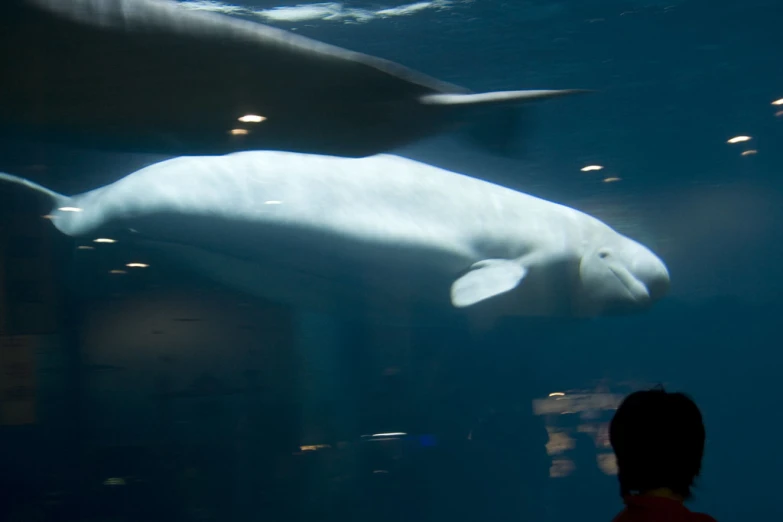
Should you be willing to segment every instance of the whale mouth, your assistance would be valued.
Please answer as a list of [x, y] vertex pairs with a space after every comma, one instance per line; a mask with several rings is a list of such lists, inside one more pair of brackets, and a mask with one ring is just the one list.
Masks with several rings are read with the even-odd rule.
[[647, 303], [651, 300], [651, 296], [645, 284], [635, 277], [626, 269], [623, 267], [608, 266], [609, 270], [613, 273], [625, 288], [634, 301], [641, 304]]

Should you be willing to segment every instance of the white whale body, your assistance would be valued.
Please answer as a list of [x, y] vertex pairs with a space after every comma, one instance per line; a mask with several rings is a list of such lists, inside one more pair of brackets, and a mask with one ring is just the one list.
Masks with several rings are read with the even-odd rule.
[[59, 231], [72, 237], [92, 237], [107, 230], [134, 229], [137, 238], [210, 277], [248, 293], [306, 308], [360, 309], [369, 302], [397, 305], [413, 302], [442, 309], [490, 307], [499, 315], [557, 315], [585, 317], [644, 310], [667, 293], [670, 275], [664, 263], [647, 248], [583, 212], [478, 179], [393, 155], [350, 158], [271, 151], [251, 151], [219, 156], [186, 156], [159, 162], [95, 190], [68, 197], [11, 174], [0, 174], [0, 180], [24, 185], [53, 199], [52, 222]]

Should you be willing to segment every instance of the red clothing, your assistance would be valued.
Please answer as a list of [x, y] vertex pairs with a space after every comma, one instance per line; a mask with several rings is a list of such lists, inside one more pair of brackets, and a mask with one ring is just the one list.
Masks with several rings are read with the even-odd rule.
[[679, 501], [663, 497], [631, 495], [624, 498], [626, 508], [614, 518], [612, 522], [717, 522], [714, 518], [708, 515], [701, 513], [692, 512]]

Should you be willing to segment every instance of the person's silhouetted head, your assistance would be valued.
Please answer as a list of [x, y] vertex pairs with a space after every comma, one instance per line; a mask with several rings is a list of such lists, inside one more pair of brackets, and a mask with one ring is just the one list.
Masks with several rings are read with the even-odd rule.
[[705, 440], [705, 430], [699, 409], [689, 397], [681, 393], [668, 393], [662, 388], [635, 392], [627, 396], [617, 410], [610, 424], [610, 441], [616, 456], [621, 495], [638, 494], [664, 488], [685, 499], [691, 497], [691, 488], [701, 469]]

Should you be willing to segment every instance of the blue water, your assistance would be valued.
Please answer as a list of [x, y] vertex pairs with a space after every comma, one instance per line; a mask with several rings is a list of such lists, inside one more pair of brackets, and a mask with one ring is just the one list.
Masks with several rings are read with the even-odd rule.
[[[110, 248], [79, 249], [40, 218], [48, 209], [33, 197], [0, 186], [3, 401], [0, 432], [0, 480], [16, 500], [0, 508], [22, 520], [217, 520], [608, 521], [622, 506], [606, 429], [619, 399], [630, 391], [659, 384], [690, 394], [702, 409], [708, 434], [704, 465], [691, 506], [722, 521], [783, 518], [776, 496], [783, 457], [777, 379], [783, 367], [778, 335], [783, 279], [778, 273], [783, 255], [783, 106], [771, 103], [783, 97], [781, 3], [773, 0], [467, 1], [409, 3], [388, 0], [270, 11], [299, 2], [243, 2], [236, 14], [340, 46], [389, 59], [476, 91], [522, 88], [585, 88], [594, 94], [537, 104], [513, 158], [493, 156], [471, 146], [456, 132], [408, 146], [397, 153], [584, 210], [649, 246], [667, 263], [673, 281], [668, 297], [643, 314], [590, 320], [511, 318], [492, 324], [370, 324], [255, 299], [174, 266], [146, 258], [123, 238]], [[94, 152], [36, 143], [0, 143], [0, 169], [46, 182], [64, 192], [75, 193], [107, 183], [163, 157]], [[149, 270], [108, 275], [128, 255], [150, 264]], [[752, 138], [744, 143], [726, 143], [738, 134]], [[597, 164], [601, 171], [579, 170]]]

